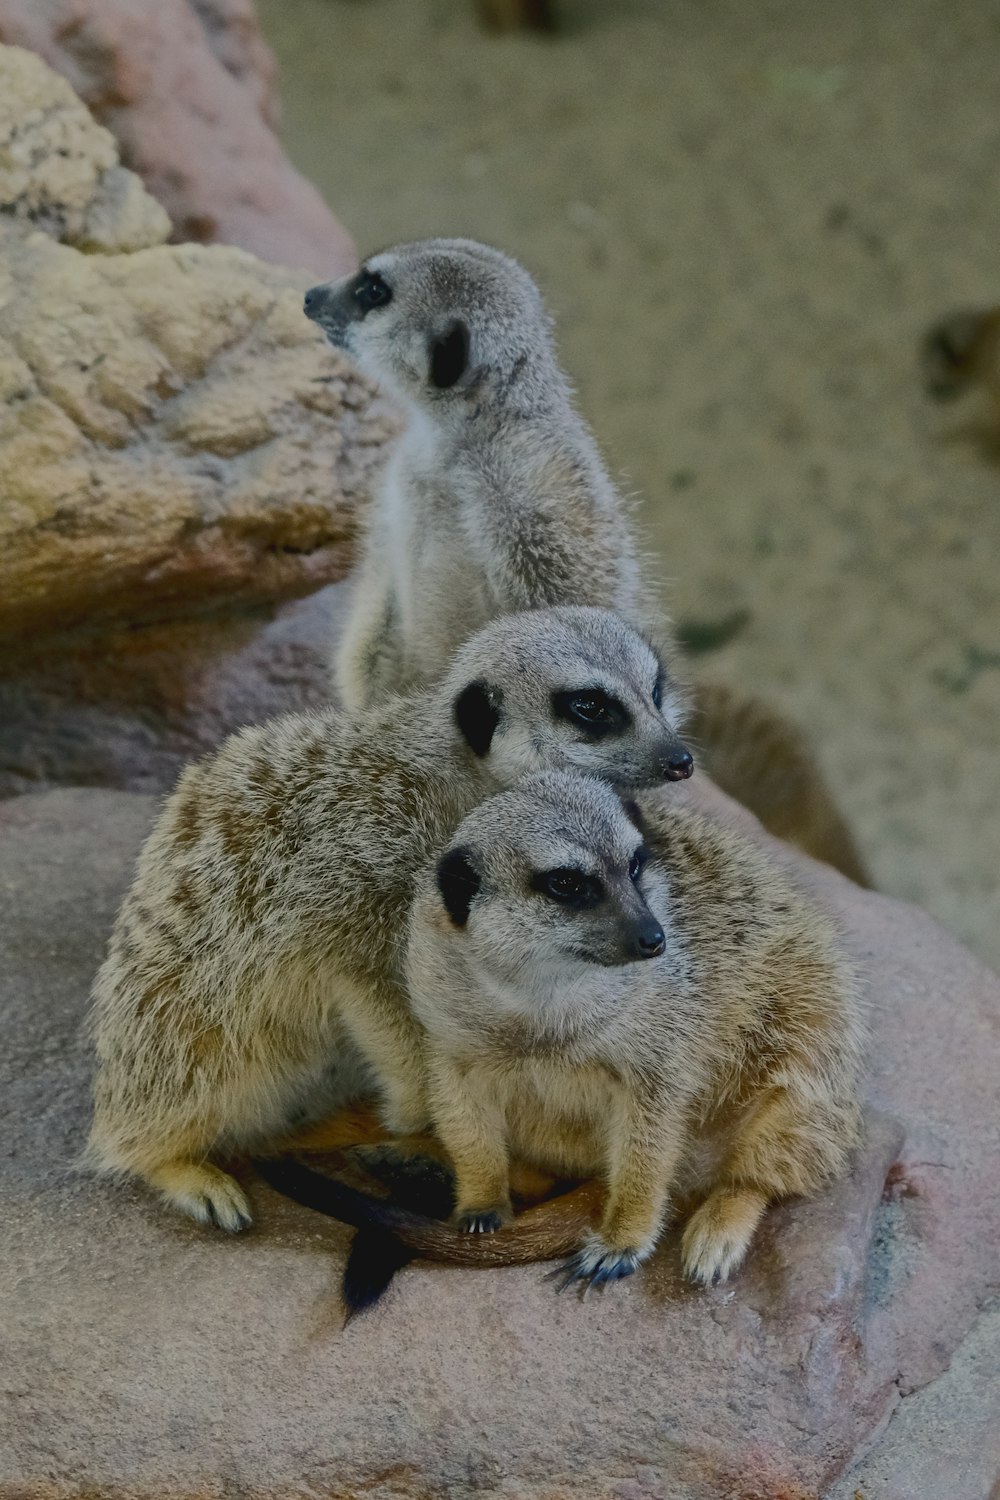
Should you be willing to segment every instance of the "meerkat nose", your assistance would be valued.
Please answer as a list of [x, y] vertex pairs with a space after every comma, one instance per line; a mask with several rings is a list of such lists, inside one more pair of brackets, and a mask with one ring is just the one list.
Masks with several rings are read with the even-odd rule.
[[661, 955], [665, 948], [665, 936], [661, 927], [657, 924], [652, 924], [640, 930], [637, 939], [637, 944], [640, 956], [644, 958], [651, 958]]
[[692, 754], [686, 749], [681, 749], [667, 757], [662, 765], [667, 780], [675, 781], [689, 778], [692, 774], [694, 769], [694, 760]]
[[304, 311], [307, 316], [311, 316], [316, 312], [321, 301], [325, 290], [324, 286], [321, 285], [313, 287], [306, 291], [304, 298]]

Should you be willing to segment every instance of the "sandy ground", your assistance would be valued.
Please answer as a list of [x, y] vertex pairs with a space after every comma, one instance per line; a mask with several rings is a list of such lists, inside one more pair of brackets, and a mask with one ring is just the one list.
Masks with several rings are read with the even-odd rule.
[[921, 901], [992, 963], [1000, 964], [997, 887], [1000, 696], [1000, 469], [922, 399], [914, 359], [923, 326], [944, 310], [1000, 300], [1000, 5], [982, 0], [907, 0], [906, 6], [776, 0], [563, 0], [567, 27], [557, 39], [488, 37], [475, 27], [470, 0], [259, 0], [262, 19], [284, 69], [285, 139], [295, 162], [319, 184], [364, 251], [402, 238], [462, 232], [509, 248], [538, 276], [558, 317], [562, 353], [613, 468], [637, 494], [672, 612], [711, 645], [696, 664], [701, 675], [746, 685], [787, 708], [807, 726], [882, 889]]

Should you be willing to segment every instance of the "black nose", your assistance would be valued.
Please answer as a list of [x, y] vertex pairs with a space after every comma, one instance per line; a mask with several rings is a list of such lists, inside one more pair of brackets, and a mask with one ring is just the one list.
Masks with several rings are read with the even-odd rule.
[[694, 769], [694, 760], [692, 755], [687, 749], [683, 748], [670, 754], [663, 762], [663, 768], [666, 779], [672, 781], [676, 781], [689, 778], [692, 774]]
[[307, 316], [314, 317], [322, 301], [325, 290], [324, 286], [320, 285], [309, 289], [305, 294], [304, 299], [304, 311]]
[[652, 958], [661, 955], [665, 948], [665, 936], [661, 927], [655, 923], [641, 929], [637, 936], [637, 947], [640, 958]]

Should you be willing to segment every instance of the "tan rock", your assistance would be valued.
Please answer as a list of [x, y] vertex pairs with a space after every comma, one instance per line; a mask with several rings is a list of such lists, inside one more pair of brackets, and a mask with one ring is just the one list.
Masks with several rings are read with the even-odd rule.
[[301, 313], [302, 278], [228, 247], [162, 246], [123, 255], [86, 256], [35, 231], [0, 230], [0, 637], [116, 618], [149, 619], [209, 606], [298, 596], [344, 574], [359, 511], [393, 422], [359, 377], [329, 349]]
[[343, 274], [356, 262], [353, 243], [314, 187], [292, 167], [272, 129], [276, 113], [273, 56], [262, 38], [249, 0], [0, 0], [0, 41], [32, 49], [67, 79], [84, 103], [118, 140], [125, 164], [136, 171], [169, 214], [178, 239], [236, 244], [271, 261], [309, 268], [315, 277]]
[[117, 144], [110, 132], [97, 124], [66, 82], [32, 53], [20, 48], [0, 46], [0, 215], [28, 223], [81, 250], [124, 251], [161, 244], [171, 232], [167, 213], [144, 189], [139, 178], [119, 164]]

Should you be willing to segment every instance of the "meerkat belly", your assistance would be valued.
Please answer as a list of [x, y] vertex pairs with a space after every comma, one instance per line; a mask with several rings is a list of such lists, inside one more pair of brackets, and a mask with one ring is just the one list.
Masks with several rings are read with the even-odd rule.
[[561, 1176], [587, 1176], [602, 1173], [606, 1165], [608, 1124], [614, 1109], [614, 1086], [605, 1072], [546, 1059], [533, 1059], [521, 1066], [513, 1076], [507, 1101], [508, 1136], [511, 1153]]
[[387, 528], [393, 590], [407, 667], [403, 677], [430, 675], [444, 668], [457, 646], [502, 610], [490, 596], [477, 541], [462, 518], [458, 497], [443, 483], [439, 459], [421, 451], [410, 452], [398, 470], [387, 476], [386, 501], [391, 523]]

